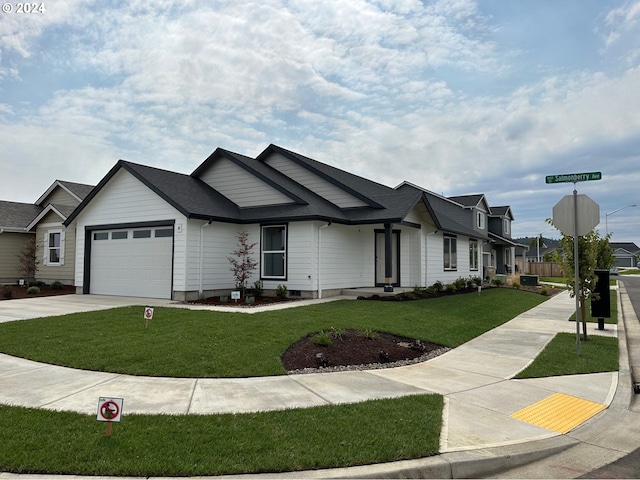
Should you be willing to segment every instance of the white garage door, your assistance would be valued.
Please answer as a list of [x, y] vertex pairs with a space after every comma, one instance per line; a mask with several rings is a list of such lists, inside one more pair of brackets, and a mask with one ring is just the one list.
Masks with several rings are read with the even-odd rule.
[[92, 235], [90, 277], [90, 293], [95, 294], [150, 297], [148, 298], [171, 298], [173, 227], [154, 227], [93, 231]]

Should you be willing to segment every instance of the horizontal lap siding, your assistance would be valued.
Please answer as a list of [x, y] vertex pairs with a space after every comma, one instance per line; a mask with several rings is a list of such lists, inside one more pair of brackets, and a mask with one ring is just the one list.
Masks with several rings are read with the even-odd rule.
[[316, 230], [313, 222], [294, 222], [288, 224], [288, 247], [287, 252], [288, 256], [287, 275], [287, 281], [264, 281], [265, 288], [274, 288], [279, 284], [285, 284], [289, 290], [313, 290], [316, 274], [313, 270], [317, 262], [315, 258], [317, 255], [317, 237]]
[[[139, 181], [125, 170], [121, 168], [110, 180], [77, 217], [75, 223], [77, 227], [76, 242], [76, 270], [75, 281], [77, 286], [83, 286], [84, 262], [85, 226], [131, 223], [166, 220], [175, 220], [174, 245], [174, 269], [173, 286], [174, 290], [184, 290], [185, 280], [185, 271], [184, 267], [186, 250], [186, 218], [160, 197]], [[183, 232], [177, 231], [180, 225]]]
[[18, 272], [20, 265], [18, 256], [33, 236], [33, 234], [4, 232], [0, 234], [0, 282], [5, 283], [13, 283], [20, 278], [24, 278], [24, 275]]
[[427, 286], [431, 285], [437, 281], [443, 282], [444, 284], [451, 283], [460, 277], [466, 278], [471, 275], [478, 275], [478, 271], [469, 271], [469, 241], [468, 237], [457, 235], [457, 270], [449, 271], [444, 271], [443, 246], [443, 233], [436, 234], [427, 236]]
[[350, 194], [344, 190], [307, 169], [281, 155], [276, 154], [269, 157], [266, 161], [267, 164], [322, 197], [341, 208], [346, 208], [367, 206], [366, 203]]
[[374, 241], [374, 227], [351, 227], [333, 224], [322, 231], [321, 278], [322, 289], [346, 288], [373, 285], [375, 280], [374, 267], [375, 262]]
[[241, 207], [251, 207], [293, 203], [292, 199], [229, 160], [221, 157], [199, 176], [203, 181]]

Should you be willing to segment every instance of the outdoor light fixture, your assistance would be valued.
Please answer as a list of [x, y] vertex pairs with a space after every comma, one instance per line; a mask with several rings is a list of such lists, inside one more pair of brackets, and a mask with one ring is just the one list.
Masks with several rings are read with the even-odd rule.
[[612, 215], [626, 208], [631, 207], [635, 207], [638, 205], [634, 204], [631, 204], [617, 209], [611, 212], [605, 214], [605, 223], [606, 233], [608, 236], [608, 216]]

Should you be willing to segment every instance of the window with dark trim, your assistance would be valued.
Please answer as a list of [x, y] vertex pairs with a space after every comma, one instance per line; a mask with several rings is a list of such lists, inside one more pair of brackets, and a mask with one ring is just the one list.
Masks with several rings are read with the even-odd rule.
[[285, 279], [287, 271], [287, 229], [286, 225], [276, 225], [274, 226], [263, 226], [261, 238], [261, 277], [267, 279]]
[[155, 236], [156, 238], [163, 237], [172, 237], [173, 235], [173, 229], [169, 228], [170, 229], [156, 229], [155, 232]]
[[94, 235], [93, 239], [96, 240], [108, 240], [109, 236], [108, 232], [95, 232]]
[[454, 236], [444, 236], [443, 241], [443, 255], [444, 263], [443, 265], [445, 270], [457, 270], [457, 238]]
[[113, 231], [111, 235], [112, 240], [121, 239], [127, 239], [128, 237], [128, 231]]
[[133, 233], [133, 237], [134, 239], [145, 238], [150, 238], [151, 236], [151, 230], [134, 230]]

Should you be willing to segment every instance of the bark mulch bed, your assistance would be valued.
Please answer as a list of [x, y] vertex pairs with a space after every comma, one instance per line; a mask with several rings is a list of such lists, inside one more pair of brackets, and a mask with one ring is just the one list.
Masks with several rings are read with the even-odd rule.
[[6, 285], [1, 287], [0, 288], [0, 301], [5, 300], [25, 298], [40, 297], [60, 295], [76, 294], [76, 286], [63, 285], [61, 289], [55, 289], [48, 285], [44, 285], [37, 287], [40, 289], [40, 293], [36, 294], [27, 294], [28, 286], [10, 285]]
[[[424, 341], [404, 337], [384, 332], [367, 332], [351, 329], [338, 332], [332, 331], [315, 333], [305, 337], [291, 345], [281, 356], [281, 360], [286, 370], [290, 373], [306, 373], [364, 369], [384, 368], [415, 363], [431, 358], [447, 351], [447, 347]], [[325, 343], [328, 338], [331, 345], [317, 343]]]

